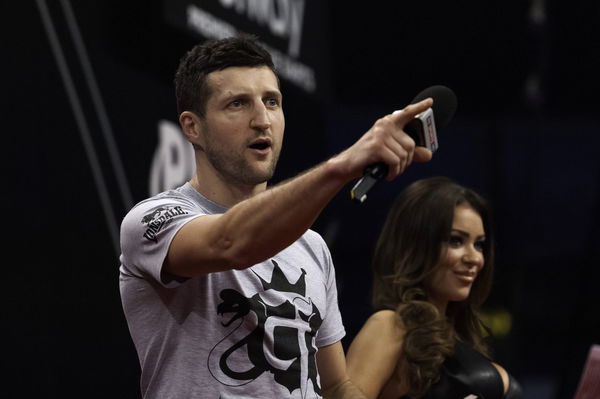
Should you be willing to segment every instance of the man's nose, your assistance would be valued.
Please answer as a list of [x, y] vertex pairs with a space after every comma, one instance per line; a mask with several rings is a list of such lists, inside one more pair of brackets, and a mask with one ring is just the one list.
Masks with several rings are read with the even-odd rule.
[[271, 125], [270, 116], [267, 107], [260, 101], [254, 108], [253, 115], [251, 121], [251, 127], [259, 129], [264, 130], [268, 129]]

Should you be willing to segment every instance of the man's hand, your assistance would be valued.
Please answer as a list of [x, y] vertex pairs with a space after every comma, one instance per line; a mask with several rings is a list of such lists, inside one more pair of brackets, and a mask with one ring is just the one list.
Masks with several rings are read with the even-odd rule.
[[412, 162], [425, 162], [431, 160], [433, 154], [426, 148], [416, 146], [414, 140], [404, 131], [404, 127], [419, 114], [432, 106], [433, 100], [429, 98], [420, 102], [409, 105], [404, 109], [385, 116], [377, 120], [374, 124], [356, 143], [333, 159], [340, 169], [341, 173], [353, 179], [361, 176], [366, 166], [381, 162], [387, 164], [389, 169], [386, 179], [391, 180], [403, 173]]

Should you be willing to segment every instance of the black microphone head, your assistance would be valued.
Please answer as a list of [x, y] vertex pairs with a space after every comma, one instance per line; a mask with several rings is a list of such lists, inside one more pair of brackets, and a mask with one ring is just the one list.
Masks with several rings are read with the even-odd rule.
[[419, 102], [427, 98], [433, 98], [433, 103], [432, 107], [435, 123], [438, 128], [445, 127], [453, 117], [456, 111], [457, 105], [457, 99], [455, 93], [448, 87], [441, 85], [436, 85], [426, 88], [421, 92], [412, 100], [411, 104]]

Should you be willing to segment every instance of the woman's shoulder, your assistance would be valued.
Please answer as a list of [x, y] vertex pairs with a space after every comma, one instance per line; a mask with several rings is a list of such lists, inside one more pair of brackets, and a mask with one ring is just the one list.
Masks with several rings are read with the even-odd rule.
[[367, 328], [374, 333], [384, 334], [390, 336], [394, 339], [402, 340], [405, 330], [404, 325], [400, 316], [396, 311], [389, 309], [375, 311], [368, 319], [365, 324], [365, 328]]
[[348, 373], [354, 384], [358, 387], [369, 397], [379, 397], [383, 389], [389, 390], [393, 387], [395, 393], [400, 386], [393, 377], [402, 356], [402, 346], [404, 331], [397, 313], [392, 310], [381, 310], [373, 313], [365, 322], [362, 328], [352, 341], [347, 353], [347, 366]]
[[371, 314], [368, 320], [372, 320], [378, 322], [388, 322], [396, 320], [399, 320], [399, 316], [397, 312], [395, 310], [389, 309], [383, 309], [375, 311]]

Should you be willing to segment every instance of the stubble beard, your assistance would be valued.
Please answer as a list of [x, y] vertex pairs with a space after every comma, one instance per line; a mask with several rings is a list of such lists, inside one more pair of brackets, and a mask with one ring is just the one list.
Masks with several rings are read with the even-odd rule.
[[[271, 179], [274, 174], [279, 157], [279, 151], [273, 151], [270, 161], [267, 165], [254, 166], [244, 155], [244, 150], [240, 153], [233, 154], [230, 152], [207, 147], [205, 151], [206, 158], [212, 166], [221, 176], [228, 183], [237, 185], [240, 184], [248, 186], [255, 186], [266, 182]], [[261, 164], [265, 164], [264, 160]]]

